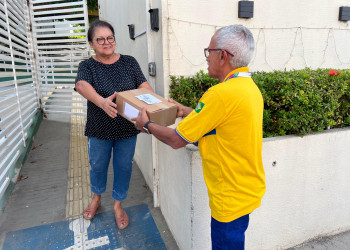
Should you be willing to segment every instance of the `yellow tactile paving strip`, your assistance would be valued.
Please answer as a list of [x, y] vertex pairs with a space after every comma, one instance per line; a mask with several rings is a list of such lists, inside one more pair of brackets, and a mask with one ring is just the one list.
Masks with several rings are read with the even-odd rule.
[[[70, 140], [69, 166], [68, 173], [67, 197], [66, 214], [66, 218], [76, 218], [81, 216], [84, 209], [88, 204], [92, 197], [92, 193], [90, 189], [90, 177], [89, 173], [90, 169], [88, 156], [87, 143], [87, 139], [84, 135], [85, 123], [85, 116], [81, 115], [71, 115]], [[75, 106], [79, 107], [82, 104], [78, 103]], [[76, 99], [80, 99], [82, 97], [76, 97]], [[74, 112], [75, 110], [71, 110]]]

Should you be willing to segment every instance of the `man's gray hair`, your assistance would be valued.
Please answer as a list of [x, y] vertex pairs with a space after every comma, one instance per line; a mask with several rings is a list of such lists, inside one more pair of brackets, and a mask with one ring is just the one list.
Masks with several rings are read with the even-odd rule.
[[234, 55], [233, 58], [231, 55], [230, 62], [231, 66], [235, 68], [243, 67], [247, 67], [253, 57], [255, 45], [253, 36], [249, 29], [248, 29], [242, 25], [230, 25], [232, 26], [227, 26], [220, 29], [216, 32], [216, 48], [228, 50], [227, 51]]

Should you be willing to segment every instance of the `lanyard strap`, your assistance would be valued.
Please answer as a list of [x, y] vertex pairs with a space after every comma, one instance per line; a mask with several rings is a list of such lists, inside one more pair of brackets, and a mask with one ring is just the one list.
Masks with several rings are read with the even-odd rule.
[[225, 82], [230, 79], [240, 77], [251, 77], [251, 73], [249, 72], [238, 72], [240, 73], [235, 73], [230, 75], [225, 81]]

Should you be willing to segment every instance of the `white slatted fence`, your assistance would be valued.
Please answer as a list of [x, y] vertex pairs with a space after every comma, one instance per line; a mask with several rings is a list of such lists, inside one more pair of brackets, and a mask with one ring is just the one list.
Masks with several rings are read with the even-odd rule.
[[29, 132], [40, 109], [45, 113], [72, 113], [85, 114], [86, 106], [86, 101], [73, 90], [78, 64], [89, 56], [89, 49], [87, 38], [88, 21], [86, 0], [0, 0], [0, 201], [11, 181], [10, 178], [15, 177], [14, 169], [20, 156], [25, 153], [26, 141]]
[[35, 79], [33, 59], [32, 41], [30, 36], [28, 8], [25, 0], [0, 0], [0, 197], [2, 196], [10, 182], [10, 176], [9, 174], [20, 155], [20, 148], [26, 145], [27, 134], [28, 128], [32, 125], [34, 115], [38, 112], [39, 105]]

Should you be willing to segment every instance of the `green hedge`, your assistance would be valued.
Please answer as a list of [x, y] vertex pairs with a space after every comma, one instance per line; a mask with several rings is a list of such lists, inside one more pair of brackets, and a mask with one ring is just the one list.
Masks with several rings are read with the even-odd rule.
[[[256, 72], [251, 75], [253, 79], [261, 91], [264, 99], [264, 119], [263, 123], [264, 137], [294, 134], [302, 136], [311, 132], [319, 132], [331, 128], [336, 128], [350, 126], [350, 70], [331, 71], [327, 69], [312, 70], [307, 68], [303, 70], [264, 72]], [[194, 109], [200, 98], [208, 88], [218, 83], [218, 80], [211, 78], [201, 70], [194, 77], [171, 76], [170, 97], [179, 102]]]

